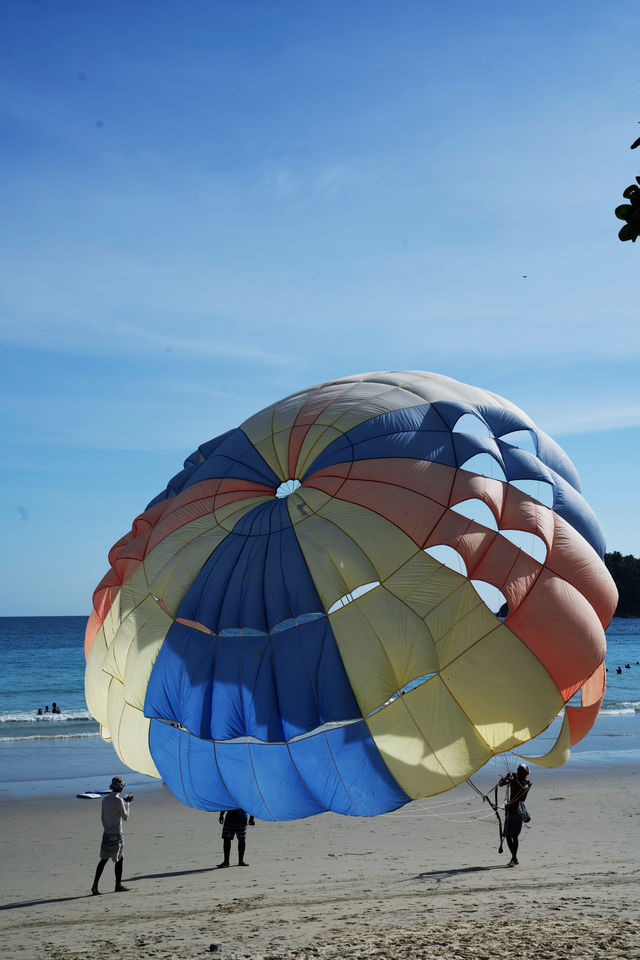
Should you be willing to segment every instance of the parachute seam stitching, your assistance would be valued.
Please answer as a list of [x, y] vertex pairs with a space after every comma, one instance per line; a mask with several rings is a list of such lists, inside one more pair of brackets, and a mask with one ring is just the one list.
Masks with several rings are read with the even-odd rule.
[[[280, 404], [279, 403], [275, 403], [272, 408], [270, 424], [271, 430], [270, 438], [275, 460], [281, 472], [283, 481], [288, 475], [288, 462], [286, 466], [281, 462], [276, 445], [275, 440], [276, 432], [274, 428], [274, 424], [276, 413]], [[255, 444], [250, 440], [250, 442], [255, 449]]]
[[221, 769], [218, 757], [217, 748], [218, 741], [212, 740], [211, 743], [212, 743], [214, 759], [217, 771], [224, 788], [228, 796], [232, 799], [234, 803], [237, 801], [232, 793], [231, 793]]
[[[502, 626], [507, 628], [512, 635], [527, 651], [532, 657], [538, 661], [540, 665], [547, 675], [550, 682], [555, 688], [563, 702], [561, 710], [566, 706], [566, 701], [563, 700], [562, 694], [556, 682], [545, 665], [537, 654], [509, 627], [504, 623], [499, 623], [476, 640], [472, 644], [441, 668], [443, 670], [455, 663], [458, 659], [479, 643], [483, 641]], [[538, 731], [534, 736], [538, 736], [547, 729], [558, 715], [553, 718]], [[519, 745], [520, 746], [530, 740], [520, 740]], [[489, 748], [493, 756], [497, 755], [490, 746]], [[449, 691], [454, 699], [456, 699], [452, 692]]]
[[[277, 684], [275, 681], [275, 673], [273, 667], [274, 660], [272, 655], [271, 660], [275, 695], [278, 706], [278, 719], [283, 742], [286, 746], [290, 761], [302, 785], [311, 796], [318, 804], [321, 808], [329, 809], [311, 790], [301, 774], [293, 758], [289, 741], [285, 736], [282, 724], [279, 693]], [[282, 576], [282, 579], [285, 584], [291, 612], [294, 613], [288, 588], [282, 565], [282, 552], [281, 550], [279, 559]], [[273, 649], [271, 630], [268, 635], [269, 647]], [[293, 524], [291, 530], [294, 536]]]
[[[287, 740], [284, 734], [284, 729], [282, 721], [282, 714], [278, 684], [276, 680], [275, 665], [275, 660], [273, 654], [273, 644], [272, 629], [268, 621], [265, 621], [269, 627], [268, 638], [268, 642], [271, 653], [271, 671], [276, 702], [278, 709], [278, 721], [283, 742]], [[281, 576], [281, 582], [284, 583], [289, 608], [295, 619], [295, 613], [292, 606], [289, 590], [282, 563], [282, 542], [280, 541], [279, 561]], [[263, 586], [266, 586], [263, 579]], [[266, 573], [266, 563], [265, 565], [265, 575]]]
[[[312, 469], [314, 460], [316, 460], [320, 454], [325, 452], [333, 441], [326, 445], [318, 454], [312, 455], [312, 451], [323, 438], [330, 427], [340, 432], [340, 436], [334, 439], [347, 438], [349, 431], [381, 416], [393, 411], [385, 411], [385, 413], [370, 417], [355, 424], [346, 431], [340, 429], [336, 424], [344, 417], [346, 412], [342, 413], [328, 424], [322, 424], [325, 428], [311, 446], [308, 453], [305, 457], [302, 467], [307, 463], [311, 464], [308, 470], [303, 471], [307, 473]], [[361, 383], [372, 383], [383, 388], [380, 392], [363, 398], [356, 404], [356, 409], [373, 400], [378, 400], [386, 394], [400, 388], [399, 385], [384, 384], [377, 381], [366, 381], [357, 381], [347, 390], [340, 396], [340, 400], [344, 397], [353, 389]], [[329, 408], [333, 404], [329, 404], [325, 409], [318, 414], [318, 417]], [[417, 394], [413, 393], [415, 397], [425, 403]], [[412, 393], [410, 389], [406, 393]], [[352, 441], [349, 441], [353, 447]], [[316, 418], [315, 424], [318, 418]]]
[[[362, 478], [358, 477], [356, 481], [366, 483], [378, 483], [411, 492], [442, 509], [440, 515], [426, 537], [422, 542], [426, 543], [432, 534], [436, 527], [447, 511], [447, 506], [415, 489], [393, 482], [369, 478]], [[329, 496], [339, 499], [343, 502], [348, 503], [369, 511], [389, 523], [398, 531], [406, 536], [422, 550], [424, 546], [420, 547], [420, 543], [411, 536], [411, 534], [401, 528], [392, 520], [373, 507], [365, 505], [354, 500], [339, 496], [339, 492], [350, 477], [348, 474], [342, 482], [335, 493]], [[401, 564], [397, 569], [388, 575], [391, 576], [405, 564]], [[313, 483], [308, 484], [313, 487]]]
[[[365, 610], [358, 602], [360, 598], [355, 598], [352, 603], [367, 623], [375, 636], [389, 665], [394, 684], [394, 690], [400, 689], [399, 679], [392, 661], [380, 635], [373, 625]], [[386, 699], [383, 703], [367, 711], [365, 715], [365, 719], [386, 703]], [[383, 584], [379, 582], [379, 586], [395, 599], [402, 603], [402, 600], [386, 589]], [[368, 593], [374, 593], [377, 588]], [[362, 706], [358, 705], [362, 712]], [[416, 617], [415, 611], [412, 611]]]
[[[224, 590], [219, 590], [219, 594], [222, 598], [226, 597], [227, 590], [235, 572], [237, 571], [239, 562], [248, 544], [251, 534], [251, 530], [256, 519], [255, 515], [249, 519], [249, 531], [238, 533], [235, 530], [236, 523], [230, 535], [242, 540], [239, 551], [233, 563], [230, 567], [224, 586]], [[220, 631], [220, 620], [224, 604], [224, 598], [217, 611], [215, 630], [216, 636]], [[216, 552], [218, 547], [227, 540], [226, 536], [216, 547], [206, 562], [208, 563]], [[249, 518], [251, 511], [250, 509], [241, 519]]]
[[[370, 559], [359, 545], [348, 532], [332, 519], [322, 514], [318, 513], [313, 515], [326, 523], [336, 528], [346, 539], [352, 543], [376, 574], [379, 582], [381, 581], [380, 575]], [[336, 565], [328, 549], [327, 550], [327, 555], [329, 558], [331, 565], [342, 581], [348, 593], [349, 591], [348, 586], [343, 576]], [[326, 548], [326, 543], [320, 533], [316, 530], [314, 534], [318, 541]], [[340, 501], [347, 504], [350, 501]]]
[[[324, 737], [327, 749], [333, 761], [337, 776], [343, 788], [345, 794], [354, 811], [359, 814], [359, 808], [355, 802], [344, 780], [329, 740], [327, 731], [323, 729], [322, 734]], [[357, 705], [361, 715], [360, 719], [363, 720], [362, 709], [357, 701], [350, 679], [340, 652], [339, 646], [331, 625], [328, 615], [325, 610], [325, 615], [327, 623], [333, 637], [334, 642], [337, 654], [340, 659], [346, 677], [349, 683]], [[298, 539], [295, 527], [292, 523], [292, 529], [298, 541], [299, 549], [304, 558], [304, 551]], [[309, 569], [310, 576], [317, 594], [319, 592], [312, 573]], [[329, 552], [327, 549], [327, 555], [330, 559], [333, 566], [337, 570]], [[331, 523], [333, 522], [324, 517], [314, 514], [327, 522]], [[316, 534], [321, 543], [324, 540]], [[327, 809], [326, 804], [322, 805]], [[320, 716], [319, 710], [318, 715]]]
[[[313, 792], [300, 772], [291, 752], [290, 741], [285, 741], [287, 752], [293, 767], [302, 784], [308, 793], [319, 806], [325, 810], [330, 810], [332, 809]], [[330, 749], [329, 745], [327, 740], [327, 747], [334, 761], [334, 765], [339, 779], [342, 781], [334, 756]], [[345, 792], [348, 798], [349, 795], [345, 787]]]
[[[406, 698], [407, 697], [399, 698], [411, 721], [430, 751], [431, 755], [435, 760], [441, 769], [445, 777], [453, 786], [456, 782], [447, 770], [437, 754], [435, 752], [428, 739], [410, 708]], [[436, 675], [441, 680], [439, 673]]]
[[440, 675], [442, 682], [450, 696], [470, 725], [478, 738], [485, 746], [491, 756], [495, 756], [495, 752], [486, 739], [479, 731], [476, 724], [470, 717], [466, 710], [458, 699], [453, 693], [446, 681], [444, 677]]
[[[304, 425], [298, 424], [298, 420], [305, 406], [311, 399], [319, 394], [325, 385], [322, 385], [310, 391], [297, 412], [294, 420], [289, 429], [288, 460], [288, 467], [290, 464], [292, 454], [291, 445], [291, 440], [293, 431], [296, 426], [305, 426], [306, 428], [304, 437], [300, 445], [296, 462], [296, 469], [297, 471], [299, 457], [305, 440], [312, 426], [316, 424], [318, 419], [322, 414], [334, 401], [319, 409], [312, 421]], [[351, 388], [352, 384], [344, 389], [335, 399], [344, 396]], [[333, 383], [328, 385], [334, 385]]]
[[[261, 473], [243, 459], [250, 453], [255, 453], [266, 468], [268, 474], [262, 476], [269, 480], [268, 486], [273, 486], [272, 478], [277, 476], [268, 463], [241, 427], [235, 428], [242, 435], [249, 445], [250, 449], [245, 451], [240, 459], [225, 452], [221, 452], [217, 446], [195, 469], [185, 480], [185, 482], [178, 492], [181, 492], [191, 486], [196, 482], [195, 475], [209, 462], [209, 458], [216, 456], [224, 459], [228, 463], [224, 477], [228, 477], [234, 466], [239, 466], [254, 471], [260, 475]], [[239, 477], [232, 475], [232, 479], [249, 479]], [[202, 479], [217, 479], [207, 477]], [[231, 434], [237, 432], [232, 429]], [[267, 476], [270, 472], [273, 477]]]
[[[235, 527], [251, 510], [262, 504], [249, 504], [242, 500], [242, 506], [233, 512], [238, 514], [245, 508], [244, 512], [238, 517], [230, 530], [223, 526], [215, 516], [215, 511], [197, 518], [167, 535], [162, 542], [180, 533], [192, 524], [201, 521], [207, 516], [211, 517], [214, 525], [198, 533], [186, 542], [181, 544], [180, 548], [168, 559], [153, 577], [154, 581], [165, 573], [169, 566], [171, 571], [178, 565], [177, 561], [184, 552], [193, 548], [200, 540], [208, 537], [217, 530], [223, 531], [224, 535], [214, 547], [201, 565], [199, 570], [187, 590], [192, 586], [195, 579], [218, 548], [234, 531]], [[181, 604], [186, 596], [186, 592], [179, 603]], [[204, 547], [208, 546], [205, 541]]]
[[[411, 435], [415, 437], [418, 434], [445, 434], [451, 441], [450, 448], [455, 461], [456, 454], [451, 431], [445, 426], [445, 430], [440, 431], [432, 429], [419, 429], [387, 430], [366, 438], [366, 440], [358, 441], [358, 443], [370, 443], [371, 441], [392, 436], [398, 436]], [[426, 462], [436, 463], [443, 466], [449, 466], [456, 467], [456, 463], [452, 464], [444, 463], [433, 456], [424, 456], [409, 458], [402, 458], [390, 457], [370, 458], [364, 457], [352, 460], [355, 462], [367, 462], [368, 460], [383, 459], [411, 459]], [[364, 425], [365, 423], [373, 421], [379, 417], [387, 416], [395, 411], [390, 411], [383, 414], [380, 414], [368, 421], [364, 421], [360, 424], [356, 424], [349, 432], [335, 438], [335, 440], [342, 439], [346, 439], [350, 444], [353, 451], [355, 448], [355, 443], [349, 436], [350, 432]], [[316, 459], [327, 450], [332, 444], [328, 444], [326, 448], [320, 453]], [[306, 473], [307, 477], [313, 468], [313, 462]], [[418, 405], [416, 407], [408, 409], [417, 409]], [[422, 405], [429, 406], [427, 403]]]
[[[426, 553], [425, 549], [420, 549], [395, 571], [383, 582], [386, 589], [400, 600], [414, 613], [422, 619], [429, 614], [435, 611], [443, 604], [449, 600], [463, 585], [463, 583], [458, 583], [452, 586], [451, 591], [440, 599], [425, 614], [421, 614], [413, 607], [407, 601], [415, 592], [427, 583], [438, 573], [443, 569], [450, 569], [428, 554], [430, 560], [437, 565], [429, 576], [423, 578], [405, 597], [401, 597], [387, 586], [389, 579], [394, 576], [405, 566], [417, 557]], [[464, 582], [468, 579], [461, 574], [457, 574]], [[457, 571], [450, 571], [455, 574]]]
[[[214, 493], [196, 497], [163, 516], [152, 532], [162, 533], [145, 554], [145, 559], [160, 544], [174, 534], [187, 528], [190, 524], [209, 516], [213, 517], [217, 525], [225, 529], [215, 518], [216, 510], [221, 508], [216, 506], [216, 501], [219, 497], [233, 493], [240, 494], [247, 491], [251, 496], [243, 496], [228, 502], [225, 506], [232, 504], [238, 504], [238, 510], [249, 500], [264, 497], [272, 497], [274, 488], [263, 485], [265, 490], [246, 490], [226, 491], [221, 493], [219, 489]], [[203, 503], [208, 500], [212, 501], [210, 508], [165, 533], [158, 529], [163, 521], [175, 516], [180, 510], [185, 510], [198, 504]], [[228, 478], [221, 478], [220, 482]], [[209, 481], [199, 481], [204, 483]]]
[[276, 819], [273, 815], [273, 813], [269, 805], [266, 800], [258, 782], [258, 778], [256, 772], [251, 749], [252, 744], [247, 742], [248, 754], [252, 772], [256, 788], [261, 799], [272, 820]]

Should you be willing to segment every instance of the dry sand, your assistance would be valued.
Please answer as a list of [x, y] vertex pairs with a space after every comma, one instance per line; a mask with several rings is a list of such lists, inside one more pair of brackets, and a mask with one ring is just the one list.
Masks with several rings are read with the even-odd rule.
[[640, 958], [638, 929], [640, 792], [638, 775], [627, 766], [537, 773], [528, 805], [534, 818], [522, 837], [520, 867], [505, 869], [509, 854], [497, 854], [497, 822], [466, 784], [443, 796], [411, 804], [400, 811], [371, 820], [325, 815], [287, 824], [259, 822], [247, 832], [247, 868], [214, 869], [221, 858], [220, 829], [216, 815], [185, 809], [161, 786], [138, 793], [126, 831], [125, 880], [131, 892], [113, 894], [113, 864], [106, 865], [99, 898], [88, 895], [100, 841], [100, 801], [82, 801], [57, 792], [49, 800], [2, 800], [2, 948], [5, 957], [65, 960], [108, 958], [259, 958], [446, 958], [581, 958]]

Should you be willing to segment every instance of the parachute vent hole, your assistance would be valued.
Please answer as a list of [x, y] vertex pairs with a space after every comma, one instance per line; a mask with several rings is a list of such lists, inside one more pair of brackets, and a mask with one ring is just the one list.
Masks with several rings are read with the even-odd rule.
[[452, 547], [445, 545], [437, 545], [425, 548], [424, 552], [441, 564], [447, 567], [453, 571], [466, 577], [467, 573], [466, 564], [462, 556]]
[[500, 530], [500, 535], [508, 540], [525, 553], [541, 564], [545, 562], [547, 554], [547, 547], [543, 540], [535, 534], [528, 532], [517, 530], [510, 530]]
[[344, 595], [334, 602], [326, 613], [331, 614], [343, 607], [351, 603], [380, 585], [380, 581], [375, 581], [360, 586]]
[[504, 594], [495, 586], [485, 581], [472, 579], [470, 582], [482, 600], [492, 613], [494, 613], [499, 619], [504, 620], [509, 613], [508, 603]]
[[549, 508], [553, 508], [554, 492], [553, 485], [545, 481], [526, 479], [510, 480], [511, 485]]
[[506, 482], [507, 478], [501, 465], [493, 456], [488, 453], [478, 453], [459, 466], [464, 470], [482, 476]]
[[464, 414], [458, 420], [453, 428], [453, 432], [477, 435], [488, 437], [493, 437], [493, 434], [485, 422], [477, 416], [473, 414]]
[[301, 485], [300, 481], [296, 479], [288, 479], [280, 484], [276, 491], [276, 496], [279, 498], [285, 498], [298, 489]]
[[537, 451], [536, 444], [533, 434], [528, 430], [519, 430], [500, 436], [500, 440], [518, 448], [530, 452], [537, 457]]
[[461, 502], [451, 507], [451, 510], [476, 522], [492, 530], [497, 530], [497, 525], [496, 520], [491, 510], [485, 502], [475, 498], [461, 501]]

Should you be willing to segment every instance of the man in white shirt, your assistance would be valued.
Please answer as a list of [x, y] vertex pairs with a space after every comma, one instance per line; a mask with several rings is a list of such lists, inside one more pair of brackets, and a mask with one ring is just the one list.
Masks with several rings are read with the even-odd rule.
[[110, 786], [111, 793], [105, 796], [102, 801], [102, 814], [103, 834], [100, 852], [100, 860], [96, 869], [93, 885], [91, 891], [93, 895], [99, 895], [98, 882], [109, 859], [113, 859], [115, 866], [115, 892], [125, 892], [129, 889], [122, 884], [124, 840], [123, 835], [123, 821], [127, 820], [129, 815], [129, 805], [133, 799], [133, 795], [122, 798], [120, 794], [126, 785], [122, 778], [117, 776], [112, 779]]

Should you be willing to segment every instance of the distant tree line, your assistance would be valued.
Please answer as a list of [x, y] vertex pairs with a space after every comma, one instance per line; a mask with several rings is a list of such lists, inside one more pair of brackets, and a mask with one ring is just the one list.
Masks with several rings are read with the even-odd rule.
[[605, 554], [605, 563], [616, 585], [619, 595], [619, 601], [615, 616], [620, 617], [640, 617], [640, 559], [630, 555], [623, 555], [618, 551]]

